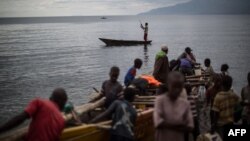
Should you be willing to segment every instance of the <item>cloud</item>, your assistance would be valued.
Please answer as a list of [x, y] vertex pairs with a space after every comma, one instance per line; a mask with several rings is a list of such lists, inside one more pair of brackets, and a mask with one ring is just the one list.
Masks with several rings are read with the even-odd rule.
[[84, 15], [131, 15], [136, 14], [147, 11], [151, 9], [166, 6], [172, 5], [183, 2], [188, 0], [0, 0], [0, 17], [7, 17], [30, 16], [61, 16]]

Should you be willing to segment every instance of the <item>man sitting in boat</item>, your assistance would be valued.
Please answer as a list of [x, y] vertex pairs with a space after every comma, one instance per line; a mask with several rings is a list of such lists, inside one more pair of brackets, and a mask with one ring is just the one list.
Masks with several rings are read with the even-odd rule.
[[133, 67], [130, 68], [127, 73], [125, 77], [124, 83], [126, 87], [128, 87], [134, 79], [136, 75], [136, 69], [140, 69], [143, 63], [141, 59], [138, 58], [134, 60], [134, 64]]
[[182, 53], [178, 58], [179, 61], [181, 59], [184, 58], [190, 59], [189, 60], [192, 64], [196, 64], [196, 60], [195, 56], [192, 52], [192, 49], [190, 47], [186, 47], [185, 50], [186, 51]]
[[141, 27], [144, 31], [144, 39], [145, 43], [148, 39], [147, 40], [148, 34], [148, 23], [146, 22], [144, 27], [141, 23]]
[[119, 76], [120, 70], [117, 66], [113, 66], [110, 70], [109, 77], [110, 75], [110, 79], [103, 82], [101, 91], [100, 95], [91, 101], [92, 102], [97, 100], [105, 96], [106, 98], [105, 105], [103, 105], [107, 108], [117, 99], [122, 96], [121, 93], [123, 89], [122, 86], [117, 80]]
[[32, 119], [31, 123], [30, 123], [27, 135], [24, 138], [25, 141], [38, 141], [36, 140], [45, 141], [55, 141], [59, 140], [62, 131], [63, 131], [65, 122], [63, 117], [60, 111], [63, 110], [65, 104], [67, 100], [67, 95], [64, 89], [60, 88], [56, 88], [53, 92], [50, 98], [50, 100], [38, 99], [32, 100], [28, 106], [26, 107], [24, 111], [10, 120], [5, 124], [1, 126], [0, 127], [0, 133], [11, 129], [19, 125], [25, 121], [27, 119]]
[[180, 61], [180, 67], [179, 68], [181, 73], [185, 74], [183, 75], [189, 75], [187, 76], [192, 75], [194, 74], [192, 62], [186, 57], [183, 58], [181, 58]]
[[91, 123], [95, 123], [113, 115], [112, 118], [112, 125], [111, 132], [110, 141], [134, 141], [134, 128], [137, 115], [136, 111], [133, 107], [132, 102], [134, 101], [135, 93], [134, 89], [130, 88], [126, 88], [124, 91], [123, 96], [124, 94], [124, 99], [122, 100], [115, 100], [106, 111], [101, 114], [89, 122]]

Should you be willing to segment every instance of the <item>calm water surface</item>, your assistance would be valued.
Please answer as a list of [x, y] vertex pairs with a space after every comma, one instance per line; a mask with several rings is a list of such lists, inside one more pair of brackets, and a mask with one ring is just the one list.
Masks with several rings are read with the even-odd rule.
[[[69, 21], [62, 23], [41, 23], [19, 24], [0, 24], [0, 124], [12, 116], [22, 111], [29, 101], [36, 97], [48, 98], [52, 90], [56, 87], [63, 87], [67, 90], [70, 100], [77, 105], [84, 103], [88, 100], [88, 95], [93, 91], [92, 87], [100, 88], [102, 81], [108, 78], [109, 68], [114, 65], [120, 66], [121, 74], [119, 80], [122, 82], [127, 69], [132, 66], [133, 61], [136, 57], [143, 59], [144, 63], [143, 67], [138, 73], [144, 73], [152, 70], [156, 52], [160, 50], [161, 43], [169, 45], [169, 59], [175, 59], [181, 54], [186, 46], [190, 46], [193, 49], [198, 61], [202, 63], [205, 58], [211, 58], [214, 69], [218, 72], [222, 63], [228, 63], [230, 67], [229, 70], [234, 79], [234, 89], [239, 93], [242, 86], [246, 85], [246, 76], [250, 69], [250, 16], [217, 16], [205, 15], [201, 16], [159, 16], [139, 17], [135, 16], [117, 17], [110, 17], [106, 20], [101, 20], [97, 18], [88, 22], [88, 16], [76, 22]], [[121, 47], [106, 47], [97, 37], [102, 37], [120, 39], [142, 39], [143, 33], [139, 25], [139, 20], [149, 22], [149, 38], [153, 40], [153, 45], [146, 47], [141, 46]]]

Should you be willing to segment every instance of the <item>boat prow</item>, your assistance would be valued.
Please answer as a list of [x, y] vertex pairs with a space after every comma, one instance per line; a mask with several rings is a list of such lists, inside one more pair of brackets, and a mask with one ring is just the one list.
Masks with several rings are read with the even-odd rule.
[[152, 40], [146, 41], [130, 40], [117, 40], [113, 39], [99, 38], [100, 40], [104, 42], [107, 46], [127, 46], [142, 45], [146, 45], [151, 44]]

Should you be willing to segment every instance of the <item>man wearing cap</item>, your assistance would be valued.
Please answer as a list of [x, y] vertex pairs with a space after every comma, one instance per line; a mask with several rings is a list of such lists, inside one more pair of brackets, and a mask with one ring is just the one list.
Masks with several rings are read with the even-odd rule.
[[168, 47], [165, 45], [164, 44], [161, 48], [161, 51], [156, 54], [155, 62], [154, 67], [153, 75], [155, 78], [156, 79], [161, 82], [164, 83], [166, 82], [169, 71], [169, 63], [167, 55], [168, 51]]
[[192, 64], [196, 64], [196, 59], [193, 53], [192, 54], [192, 49], [190, 47], [186, 47], [185, 50], [185, 52], [180, 55], [178, 59], [179, 60], [183, 58], [187, 58]]

